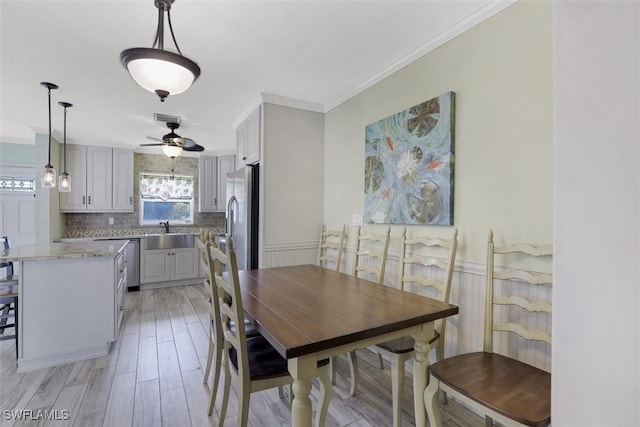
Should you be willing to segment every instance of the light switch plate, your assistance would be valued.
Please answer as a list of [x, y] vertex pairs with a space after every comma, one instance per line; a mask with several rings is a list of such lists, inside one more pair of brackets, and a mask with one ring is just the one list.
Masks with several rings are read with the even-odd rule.
[[114, 225], [114, 219], [113, 217], [109, 217], [108, 220], [108, 224], [110, 225]]

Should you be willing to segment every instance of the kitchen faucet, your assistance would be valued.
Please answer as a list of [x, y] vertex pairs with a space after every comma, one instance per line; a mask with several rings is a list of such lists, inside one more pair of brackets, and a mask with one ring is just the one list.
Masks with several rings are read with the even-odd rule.
[[168, 220], [165, 222], [161, 222], [158, 224], [163, 225], [164, 225], [165, 229], [166, 234], [167, 233], [170, 233], [169, 225], [169, 221]]

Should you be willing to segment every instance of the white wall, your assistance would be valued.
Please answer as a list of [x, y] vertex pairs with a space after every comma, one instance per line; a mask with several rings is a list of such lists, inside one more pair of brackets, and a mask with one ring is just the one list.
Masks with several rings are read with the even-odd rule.
[[[325, 161], [324, 220], [332, 227], [351, 222], [352, 214], [363, 212], [364, 178], [364, 131], [366, 125], [448, 91], [456, 92], [455, 133], [454, 224], [461, 230], [458, 259], [484, 264], [488, 229], [493, 226], [498, 241], [528, 241], [532, 243], [549, 243], [552, 239], [552, 8], [550, 2], [518, 2], [495, 15], [327, 113], [325, 120]], [[397, 251], [397, 236], [401, 233], [396, 226], [392, 231], [391, 251]], [[430, 233], [450, 234], [448, 227], [426, 227]]]
[[553, 425], [560, 426], [635, 426], [640, 425], [640, 273], [640, 154], [639, 150], [640, 86], [640, 4], [636, 2], [555, 2], [555, 45], [554, 220], [555, 231], [552, 399]]

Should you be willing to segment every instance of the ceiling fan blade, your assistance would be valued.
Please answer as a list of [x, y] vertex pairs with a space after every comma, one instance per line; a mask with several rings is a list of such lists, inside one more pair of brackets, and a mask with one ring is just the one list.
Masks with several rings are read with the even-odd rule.
[[184, 141], [183, 148], [193, 147], [198, 145], [193, 139], [189, 138], [183, 138]]
[[204, 151], [204, 147], [197, 144], [194, 145], [189, 147], [183, 147], [183, 150], [186, 151], [200, 152]]
[[152, 140], [162, 142], [164, 141], [160, 138], [158, 138], [150, 136], [146, 136], [146, 138]]
[[150, 143], [146, 144], [140, 144], [140, 146], [161, 146], [166, 144], [163, 143]]

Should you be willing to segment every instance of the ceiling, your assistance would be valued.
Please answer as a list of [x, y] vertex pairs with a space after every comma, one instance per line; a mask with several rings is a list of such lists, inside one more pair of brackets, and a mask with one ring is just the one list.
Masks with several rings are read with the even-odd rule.
[[[137, 86], [120, 63], [119, 52], [130, 47], [151, 47], [157, 24], [157, 11], [152, 0], [88, 0], [62, 1], [0, 0], [0, 142], [34, 144], [34, 132], [47, 133], [47, 94], [40, 82], [51, 81], [61, 88], [52, 92], [53, 137], [62, 141], [63, 109], [56, 102], [65, 101], [75, 104], [68, 112], [67, 143], [137, 148], [148, 136], [159, 137], [168, 132], [164, 124], [153, 121], [153, 113], [180, 115], [183, 121], [178, 133], [203, 145], [207, 152], [224, 154], [235, 151], [235, 122], [262, 99], [290, 99], [303, 101], [306, 108], [326, 112], [460, 33], [510, 4], [514, 0], [344, 1], [310, 1], [176, 0], [171, 10], [172, 26], [182, 53], [200, 64], [203, 73], [190, 89], [161, 103], [156, 95]], [[174, 49], [170, 36], [165, 36], [165, 48]], [[144, 151], [160, 153], [159, 146]]]

